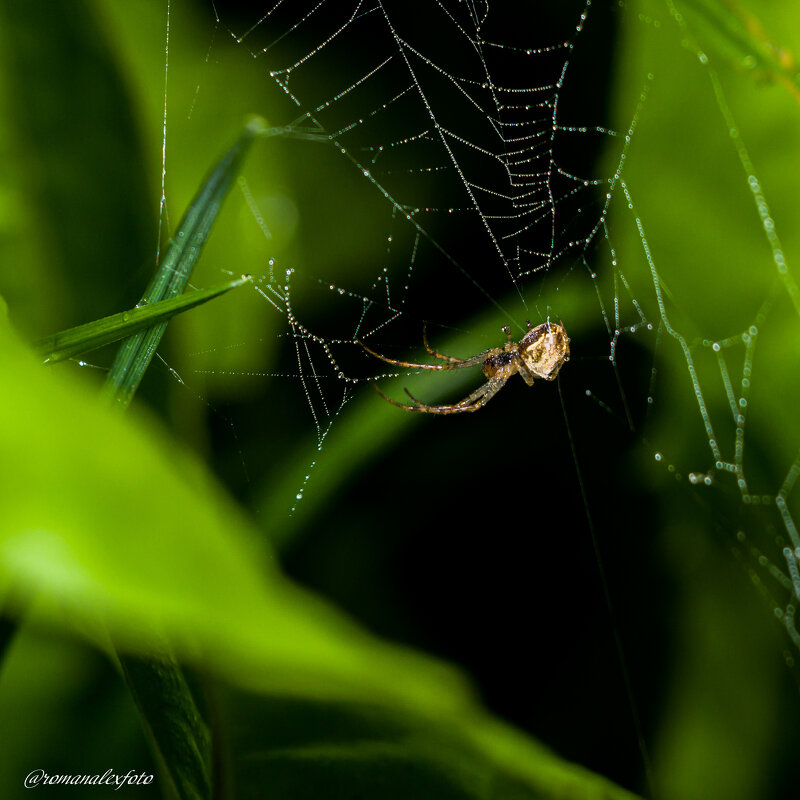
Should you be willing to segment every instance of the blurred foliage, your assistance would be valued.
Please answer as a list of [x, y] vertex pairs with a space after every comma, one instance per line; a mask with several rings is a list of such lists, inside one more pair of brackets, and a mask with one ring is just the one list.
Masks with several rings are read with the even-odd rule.
[[[799, 725], [795, 657], [771, 609], [786, 602], [786, 590], [769, 577], [786, 537], [773, 504], [743, 504], [734, 477], [715, 471], [682, 349], [659, 326], [655, 286], [635, 220], [641, 218], [672, 323], [690, 345], [720, 445], [730, 455], [736, 433], [711, 343], [758, 326], [743, 462], [752, 494], [775, 496], [800, 443], [797, 317], [775, 265], [724, 111], [729, 110], [754, 162], [794, 276], [798, 114], [792, 53], [800, 52], [800, 12], [790, 3], [643, 2], [593, 5], [575, 57], [575, 75], [564, 87], [564, 113], [626, 132], [646, 88], [623, 171], [635, 208], [617, 188], [609, 230], [619, 263], [654, 330], [620, 337], [614, 374], [597, 293], [611, 310], [618, 292], [602, 245], [592, 254], [596, 283], [578, 263], [561, 266], [537, 288], [537, 306], [558, 308], [572, 337], [574, 357], [557, 386], [510, 387], [480, 414], [441, 420], [400, 413], [362, 386], [339, 414], [320, 451], [300, 382], [280, 377], [297, 369], [284, 321], [256, 293], [234, 292], [170, 323], [162, 351], [185, 384], [154, 364], [130, 419], [121, 419], [97, 402], [101, 371], [39, 367], [5, 324], [0, 330], [0, 508], [0, 585], [8, 612], [27, 619], [0, 672], [0, 719], [16, 732], [0, 755], [3, 797], [22, 796], [22, 778], [33, 768], [75, 773], [145, 763], [131, 701], [96, 650], [107, 650], [109, 633], [135, 653], [171, 643], [199, 682], [210, 683], [206, 711], [224, 737], [236, 797], [630, 797], [594, 772], [650, 796], [626, 692], [635, 698], [660, 798], [790, 798]], [[1, 203], [0, 287], [12, 326], [29, 339], [131, 307], [150, 277], [171, 225], [249, 113], [285, 125], [285, 110], [242, 48], [216, 26], [212, 3], [172, 0], [170, 14], [164, 227], [157, 226], [164, 106], [165, 4], [152, 0], [28, 3], [0, 2]], [[197, 286], [219, 283], [221, 275], [299, 268], [293, 300], [325, 322], [330, 300], [305, 273], [349, 287], [373, 280], [383, 252], [386, 209], [355, 184], [351, 167], [313, 142], [257, 143], [242, 188], [227, 203], [198, 267]], [[436, 336], [436, 347], [465, 356], [497, 342], [504, 319], [466, 303], [457, 329]], [[426, 375], [408, 381], [413, 393], [434, 401], [466, 391], [474, 375]], [[599, 548], [630, 676], [623, 682], [594, 549]], [[481, 702], [458, 671], [385, 638], [458, 662], [478, 686]], [[604, 92], [587, 90], [591, 80], [613, 86], [605, 121], [593, 114]], [[734, 382], [741, 380], [744, 346], [724, 349]], [[622, 136], [610, 139], [601, 175], [615, 172]], [[544, 740], [577, 768], [500, 719]], [[247, 194], [264, 216], [268, 237], [254, 221]], [[712, 486], [690, 484], [688, 474], [713, 475]], [[324, 597], [297, 588], [283, 571]], [[530, 488], [544, 474], [544, 497]]]
[[[785, 754], [797, 748], [797, 650], [769, 617], [792, 601], [790, 589], [774, 570], [787, 568], [781, 552], [790, 539], [774, 500], [795, 461], [800, 443], [798, 356], [797, 260], [800, 246], [795, 219], [800, 132], [796, 63], [800, 13], [793, 3], [687, 2], [641, 2], [625, 20], [623, 53], [618, 67], [617, 126], [624, 130], [642, 92], [646, 94], [623, 171], [634, 205], [632, 211], [621, 201], [614, 210], [612, 234], [619, 258], [649, 318], [658, 319], [653, 277], [636, 223], [640, 218], [665, 299], [666, 317], [688, 346], [714, 434], [705, 431], [687, 360], [677, 340], [662, 328], [653, 379], [654, 411], [648, 433], [648, 481], [658, 492], [661, 552], [681, 588], [673, 613], [673, 673], [662, 724], [652, 744], [658, 779], [666, 797], [790, 797], [796, 793], [796, 779], [786, 777]], [[722, 461], [736, 462], [738, 428], [743, 430], [742, 475], [716, 468], [711, 439], [720, 447]], [[737, 408], [734, 416], [723, 380], [728, 372]], [[788, 502], [796, 520], [800, 510], [795, 492]], [[779, 247], [790, 268], [781, 272]], [[747, 581], [759, 591], [747, 594]]]

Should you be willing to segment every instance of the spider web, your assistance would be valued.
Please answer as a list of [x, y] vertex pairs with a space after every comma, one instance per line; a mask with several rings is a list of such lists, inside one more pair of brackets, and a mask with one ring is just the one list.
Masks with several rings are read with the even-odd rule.
[[[379, 268], [366, 285], [341, 280], [349, 269], [333, 262], [329, 247], [305, 269], [273, 261], [259, 292], [272, 308], [285, 315], [295, 347], [297, 372], [321, 445], [333, 421], [351, 396], [350, 386], [367, 378], [363, 357], [352, 367], [353, 347], [360, 339], [377, 348], [419, 342], [422, 323], [451, 329], [469, 313], [493, 306], [501, 323], [510, 323], [518, 339], [526, 319], [559, 318], [559, 308], [545, 292], [544, 280], [566, 256], [589, 269], [580, 256], [606, 237], [606, 217], [611, 194], [597, 196], [609, 179], [583, 174], [590, 160], [561, 145], [567, 137], [596, 140], [583, 149], [596, 152], [604, 139], [617, 135], [605, 126], [565, 123], [558, 103], [591, 3], [576, 2], [551, 30], [514, 32], [515, 3], [435, 3], [423, 22], [402, 3], [276, 3], [253, 15], [251, 23], [232, 28], [222, 3], [213, 4], [215, 30], [208, 58], [225, 38], [255, 60], [259, 74], [280, 93], [269, 96], [282, 124], [329, 139], [331, 153], [317, 154], [326, 181], [347, 179], [350, 208], [340, 215], [332, 204], [327, 210], [336, 238], [361, 238], [360, 248], [373, 255]], [[333, 336], [294, 308], [293, 293], [298, 282], [314, 281], [338, 298], [347, 297], [358, 312], [344, 328], [340, 313]], [[602, 308], [607, 328], [618, 338], [623, 304], [633, 305], [630, 332], [649, 325], [634, 298], [614, 295], [612, 317]], [[346, 167], [331, 180], [325, 158], [337, 154]], [[272, 238], [246, 184], [243, 192], [267, 238]], [[341, 384], [334, 389], [320, 380], [324, 371], [332, 370]], [[625, 292], [626, 278], [617, 268], [614, 279]], [[378, 202], [381, 214], [367, 210]]]
[[[577, 3], [550, 27], [515, 25], [516, 3], [434, 2], [423, 14], [394, 2], [277, 2], [245, 12], [223, 2], [209, 3], [214, 25], [205, 65], [232, 49], [252, 59], [250, 74], [263, 83], [273, 120], [328, 138], [330, 145], [302, 145], [318, 160], [315, 192], [333, 180], [347, 180], [348, 207], [340, 212], [326, 196], [328, 220], [317, 256], [272, 259], [257, 288], [269, 311], [282, 315], [297, 367], [293, 377], [301, 386], [320, 447], [360, 382], [398, 374], [394, 371], [371, 372], [356, 340], [399, 358], [421, 343], [421, 323], [453, 330], [470, 313], [489, 307], [519, 335], [525, 319], [560, 318], [558, 295], [570, 282], [590, 281], [608, 339], [607, 359], [616, 371], [619, 339], [647, 332], [652, 344], [674, 340], [682, 353], [711, 457], [707, 469], [681, 469], [655, 446], [652, 457], [689, 484], [708, 486], [731, 474], [744, 504], [775, 506], [787, 538], [781, 568], [769, 559], [768, 578], [790, 594], [776, 609], [796, 647], [800, 645], [794, 614], [800, 591], [800, 535], [788, 500], [800, 473], [800, 454], [772, 492], [753, 492], [745, 471], [744, 444], [756, 341], [775, 298], [768, 298], [745, 330], [719, 339], [693, 342], [673, 324], [657, 262], [622, 168], [640, 116], [646, 111], [645, 94], [622, 135], [585, 117], [586, 98], [561, 113], [569, 93], [578, 94], [572, 64], [593, 13], [591, 2]], [[613, 199], [634, 222], [651, 277], [649, 296], [636, 296], [615, 250], [608, 216]], [[784, 292], [800, 307], [800, 292], [790, 275], [774, 221], [744, 143], [734, 138], [734, 150], [745, 173]], [[371, 239], [363, 249], [377, 267], [366, 283], [323, 243], [335, 228], [339, 239]], [[615, 171], [599, 178], [566, 142], [573, 138], [593, 153], [599, 144], [614, 153]], [[268, 245], [273, 242], [269, 219], [246, 180], [241, 190]], [[330, 292], [335, 319], [300, 310], [310, 292]], [[721, 382], [730, 419], [720, 419], [708, 399], [712, 379]], [[721, 116], [731, 130], [737, 129], [717, 78], [710, 71]], [[719, 370], [716, 380], [700, 364], [708, 350]], [[647, 404], [653, 406], [657, 372], [654, 364]], [[585, 394], [610, 411], [610, 406], [589, 388]], [[627, 396], [616, 403], [630, 422]], [[207, 91], [201, 74], [197, 95]], [[719, 432], [732, 424], [729, 440]]]
[[[209, 379], [202, 391], [213, 403], [214, 385], [255, 383], [286, 388], [313, 431], [312, 456], [303, 454], [274, 510], [295, 513], [313, 493], [315, 468], [326, 458], [326, 443], [348, 407], [375, 380], [394, 398], [414, 376], [368, 358], [357, 342], [395, 359], [421, 360], [423, 324], [437, 349], [440, 339], [458, 342], [464, 358], [502, 343], [501, 325], [509, 324], [518, 340], [528, 321], [562, 320], [573, 338], [573, 362], [564, 371], [583, 369], [580, 386], [568, 383], [571, 402], [619, 438], [631, 431], [652, 462], [688, 491], [721, 492], [727, 508], [726, 535], [788, 634], [787, 664], [794, 665], [800, 641], [795, 615], [800, 596], [800, 539], [791, 500], [800, 474], [800, 452], [784, 464], [780, 476], [750, 473], [747, 456], [758, 342], [784, 299], [800, 314], [800, 296], [763, 189], [716, 72], [701, 49], [686, 45], [712, 92], [717, 118], [729, 133], [731, 158], [738, 163], [741, 193], [756, 202], [750, 213], [777, 279], [742, 327], [712, 338], [687, 319], [671, 294], [661, 250], [652, 244], [630, 169], [635, 162], [637, 127], [648, 122], [654, 76], [636, 73], [641, 95], [630, 102], [628, 128], [615, 132], [604, 120], [598, 85], [605, 75], [581, 53], [593, 35], [609, 42], [604, 9], [577, 1], [552, 14], [537, 7], [538, 25], [520, 25], [517, 3], [437, 0], [421, 10], [396, 1], [269, 0], [255, 10], [210, 0], [204, 8], [211, 34], [189, 113], [192, 121], [220, 102], [213, 64], [237, 59], [245, 79], [256, 85], [271, 122], [327, 141], [276, 143], [271, 167], [284, 162], [295, 177], [290, 201], [252, 169], [240, 180], [241, 226], [256, 255], [245, 270], [257, 275], [258, 312], [269, 320], [260, 340], [280, 367], [239, 366], [228, 355], [254, 343], [235, 338], [182, 357], [177, 369], [185, 379]], [[684, 422], [670, 415], [678, 381], [688, 395], [697, 450], [672, 453], [670, 430]], [[670, 3], [649, 26], [685, 23]], [[582, 490], [582, 505], [590, 519], [594, 476]], [[468, 392], [456, 384], [440, 396], [458, 400]], [[575, 430], [572, 455], [581, 452], [582, 432]], [[597, 175], [601, 151], [608, 167]], [[635, 240], [637, 251], [616, 242]], [[400, 373], [405, 383], [388, 383]]]

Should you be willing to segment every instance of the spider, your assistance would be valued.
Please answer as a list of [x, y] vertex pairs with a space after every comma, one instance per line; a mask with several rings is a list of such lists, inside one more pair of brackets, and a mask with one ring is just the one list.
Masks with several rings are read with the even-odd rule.
[[386, 401], [406, 410], [425, 413], [448, 414], [475, 411], [485, 405], [506, 383], [515, 373], [519, 373], [528, 386], [533, 385], [535, 377], [553, 381], [564, 363], [569, 360], [569, 339], [563, 325], [548, 321], [535, 327], [528, 321], [528, 331], [518, 344], [512, 340], [509, 325], [502, 328], [508, 340], [503, 347], [492, 348], [468, 359], [460, 359], [442, 354], [432, 349], [427, 340], [426, 332], [423, 327], [423, 340], [426, 350], [433, 356], [447, 363], [441, 364], [420, 364], [391, 359], [377, 353], [362, 342], [358, 342], [370, 355], [392, 365], [416, 369], [433, 370], [448, 370], [465, 368], [480, 365], [487, 382], [461, 401], [453, 405], [431, 406], [418, 400], [405, 388], [414, 405], [400, 403], [388, 397], [373, 383], [376, 390]]

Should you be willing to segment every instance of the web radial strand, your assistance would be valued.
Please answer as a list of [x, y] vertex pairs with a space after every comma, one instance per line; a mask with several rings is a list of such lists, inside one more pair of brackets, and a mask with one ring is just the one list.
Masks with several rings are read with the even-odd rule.
[[[574, 42], [585, 21], [576, 5], [576, 23], [565, 39], [555, 44], [524, 40], [508, 23], [519, 13], [511, 3], [488, 4], [479, 11], [473, 3], [436, 2], [423, 15], [396, 1], [337, 3], [321, 2], [276, 4], [242, 32], [230, 31], [237, 42], [270, 67], [268, 73], [299, 112], [296, 122], [323, 130], [387, 199], [425, 235], [438, 215], [448, 214], [460, 225], [478, 225], [492, 266], [521, 293], [521, 279], [550, 267], [557, 255], [575, 244], [564, 240], [560, 207], [576, 194], [590, 195], [596, 180], [580, 178], [559, 164], [554, 151], [555, 138], [563, 133], [608, 132], [601, 126], [558, 125], [558, 93], [564, 83]], [[446, 183], [445, 204], [406, 202], [401, 198], [427, 197], [430, 191], [413, 192], [410, 175], [426, 180], [433, 174]], [[481, 288], [482, 276], [473, 274], [469, 278]]]

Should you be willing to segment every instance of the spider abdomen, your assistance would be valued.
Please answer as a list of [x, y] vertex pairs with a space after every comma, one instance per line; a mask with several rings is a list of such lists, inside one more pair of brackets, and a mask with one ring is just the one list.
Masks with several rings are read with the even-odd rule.
[[531, 329], [519, 343], [519, 354], [532, 376], [548, 380], [554, 380], [563, 364], [569, 360], [569, 339], [563, 326], [548, 321]]

